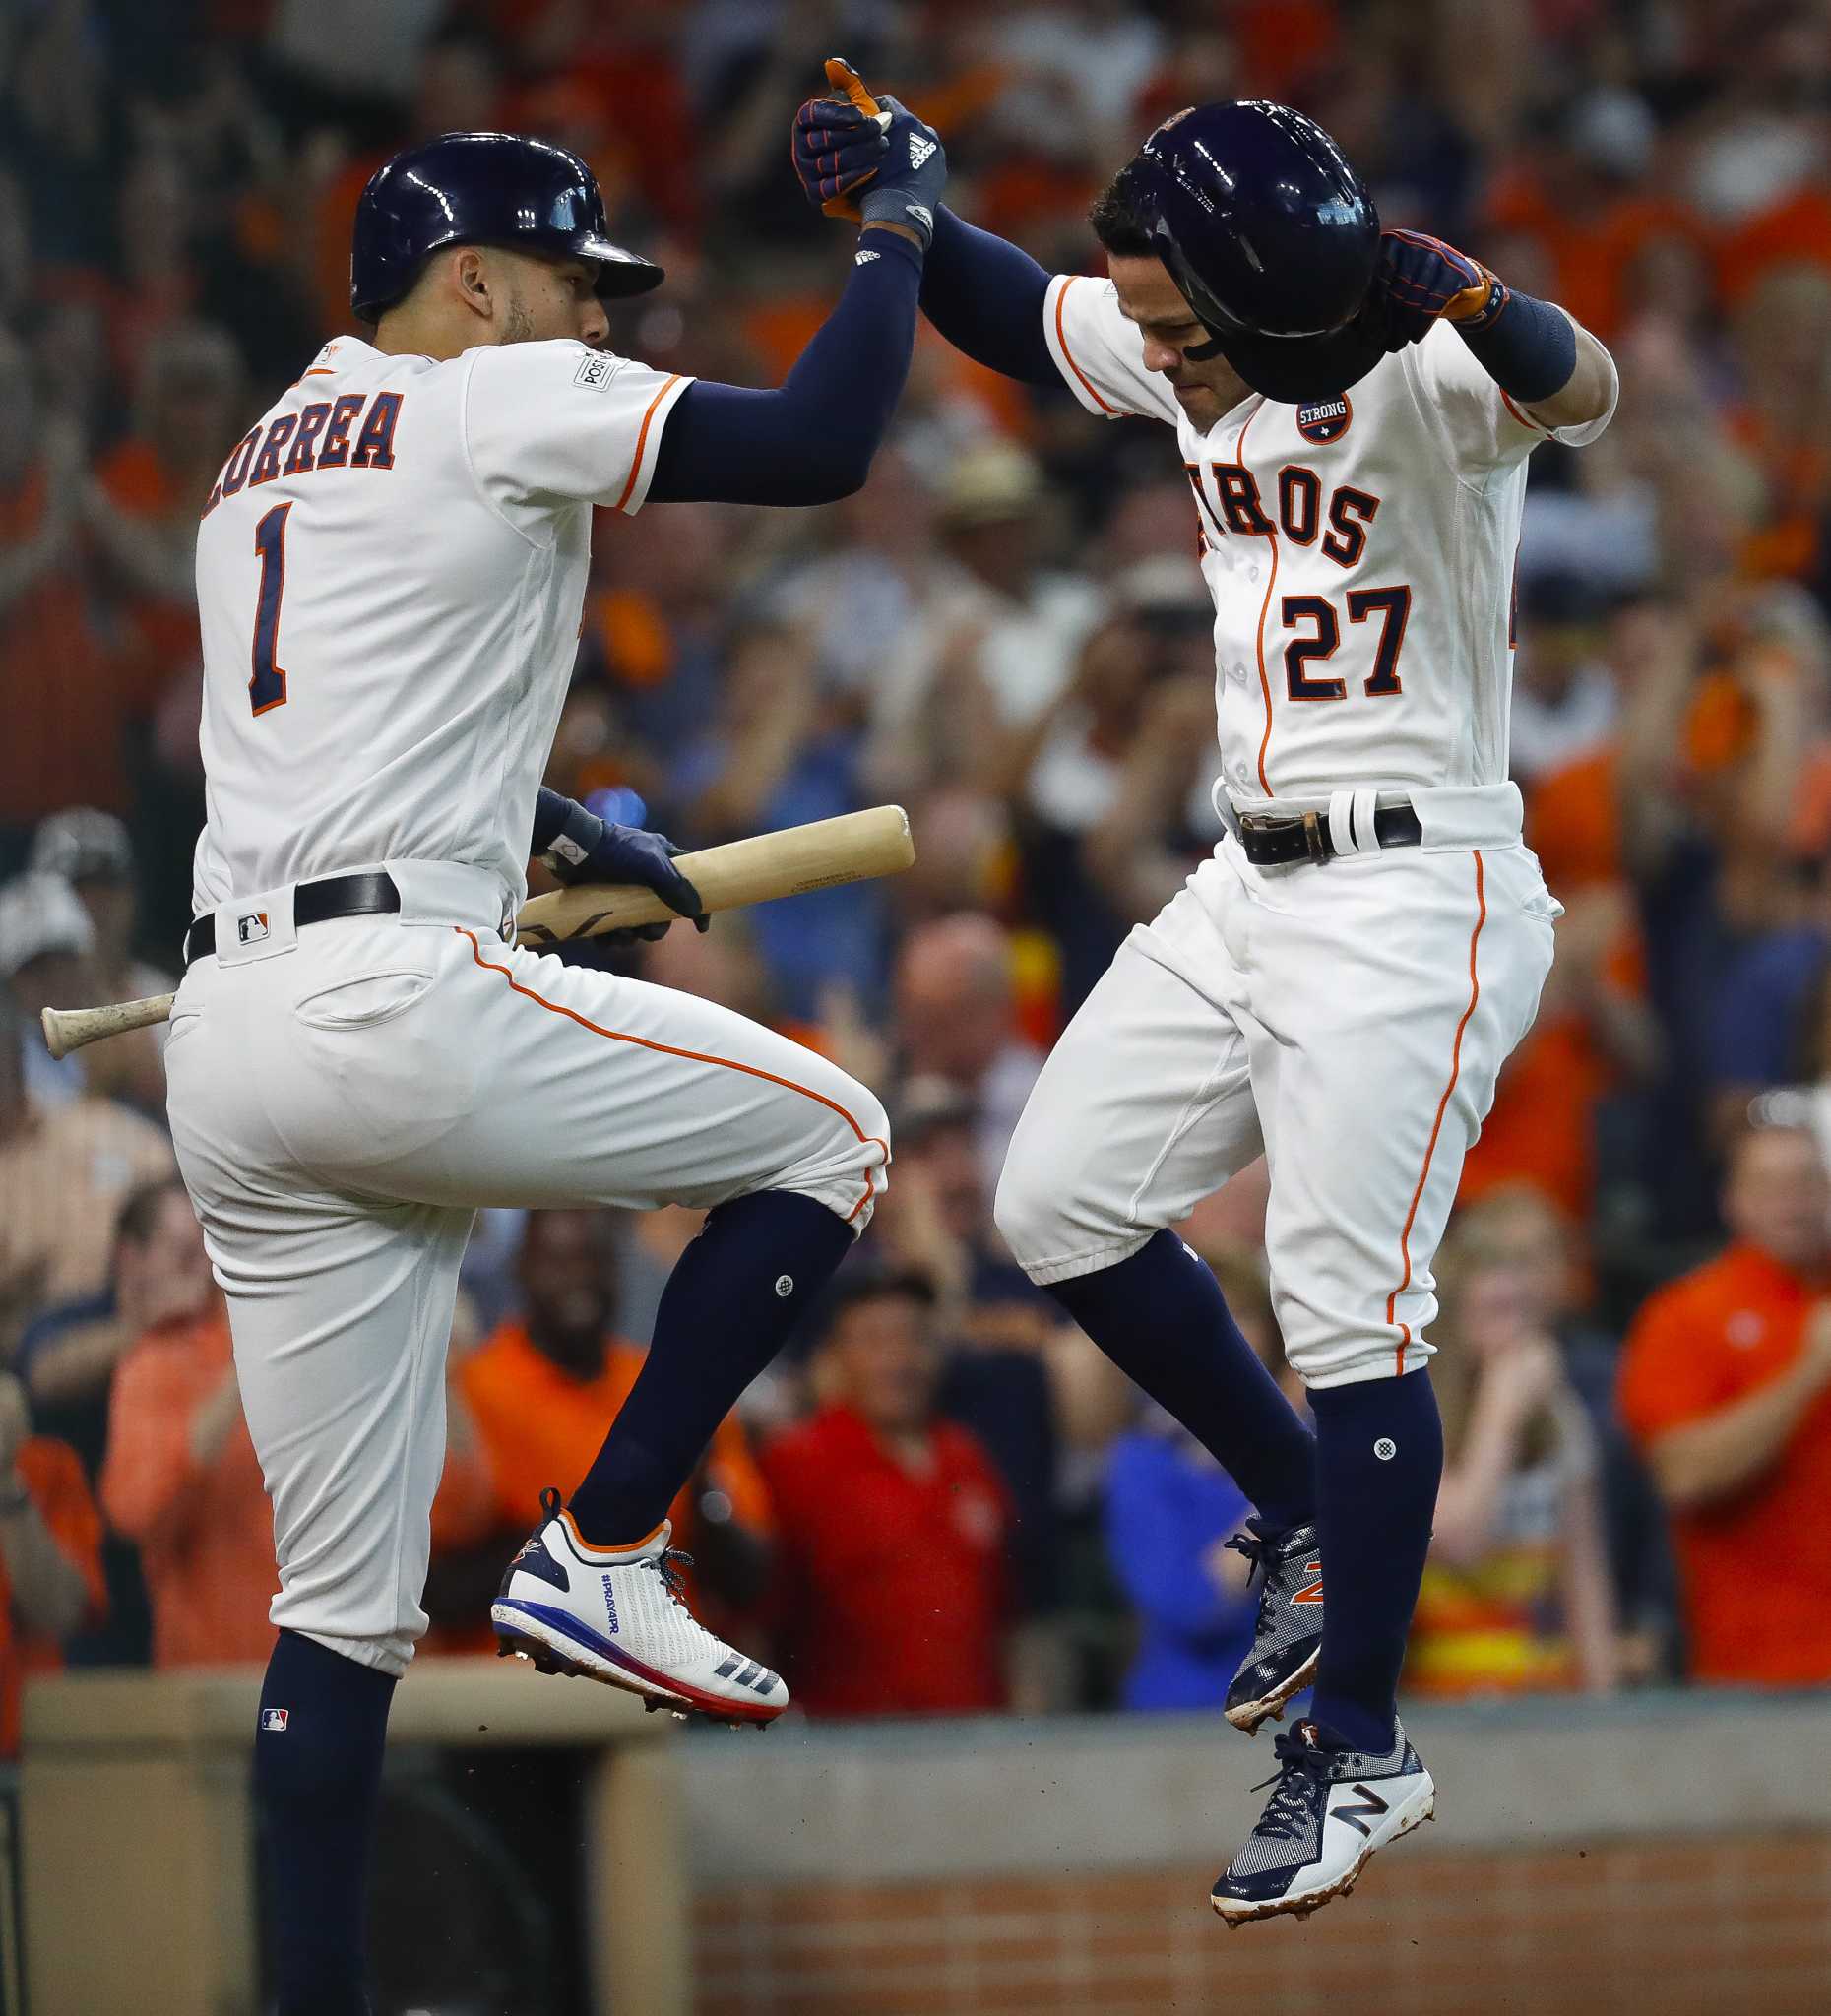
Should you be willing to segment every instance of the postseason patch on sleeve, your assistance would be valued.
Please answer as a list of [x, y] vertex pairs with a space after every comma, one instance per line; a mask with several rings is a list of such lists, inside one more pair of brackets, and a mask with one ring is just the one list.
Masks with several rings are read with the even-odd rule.
[[588, 352], [581, 360], [574, 376], [574, 384], [589, 389], [601, 389], [613, 375], [616, 359], [602, 352]]

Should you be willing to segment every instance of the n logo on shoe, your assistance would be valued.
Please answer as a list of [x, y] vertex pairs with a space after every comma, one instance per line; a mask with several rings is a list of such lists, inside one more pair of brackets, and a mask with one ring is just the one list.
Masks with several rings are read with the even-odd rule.
[[1307, 1582], [1290, 1599], [1294, 1605], [1317, 1605], [1323, 1602], [1323, 1581], [1319, 1561], [1307, 1564], [1304, 1572], [1315, 1577], [1313, 1581]]
[[1365, 1785], [1357, 1783], [1351, 1789], [1364, 1803], [1357, 1805], [1345, 1804], [1334, 1808], [1331, 1816], [1345, 1821], [1365, 1836], [1371, 1836], [1368, 1821], [1377, 1819], [1389, 1810], [1389, 1803]]

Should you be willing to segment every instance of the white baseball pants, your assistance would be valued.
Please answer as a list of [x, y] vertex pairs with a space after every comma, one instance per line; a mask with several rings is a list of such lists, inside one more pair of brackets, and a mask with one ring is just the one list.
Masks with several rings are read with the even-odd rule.
[[362, 1663], [399, 1673], [427, 1623], [419, 1600], [430, 1552], [429, 1512], [445, 1458], [444, 1367], [461, 1259], [477, 1205], [716, 1205], [761, 1188], [801, 1191], [861, 1228], [886, 1178], [888, 1127], [878, 1099], [823, 1058], [715, 1003], [517, 950], [493, 926], [499, 897], [455, 904], [446, 889], [420, 911], [314, 924], [294, 936], [287, 890], [223, 906], [217, 918], [219, 955], [191, 966], [178, 992], [167, 1048], [168, 1105], [178, 1159], [228, 1304], [243, 1404], [273, 1504], [280, 1586], [271, 1618]]
[[1118, 1263], [1265, 1151], [1271, 1181], [1266, 1236], [1274, 1301], [1289, 1357], [1308, 1385], [1326, 1387], [1406, 1371], [1431, 1354], [1422, 1334], [1436, 1311], [1431, 1266], [1470, 1148], [1490, 1105], [1499, 1068], [1531, 1024], [1551, 959], [1556, 905], [1525, 847], [1398, 850], [1259, 869], [1229, 836], [1151, 924], [1136, 927], [1050, 1054], [1013, 1139], [997, 1197], [997, 1224], [1030, 1278], [1046, 1285]]

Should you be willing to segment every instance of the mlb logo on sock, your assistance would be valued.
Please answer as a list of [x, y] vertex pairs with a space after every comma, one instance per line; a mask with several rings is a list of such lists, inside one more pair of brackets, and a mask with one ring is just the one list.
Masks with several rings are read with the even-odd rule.
[[288, 1729], [289, 1709], [283, 1708], [266, 1708], [261, 1711], [259, 1725], [261, 1731], [271, 1732], [284, 1732]]

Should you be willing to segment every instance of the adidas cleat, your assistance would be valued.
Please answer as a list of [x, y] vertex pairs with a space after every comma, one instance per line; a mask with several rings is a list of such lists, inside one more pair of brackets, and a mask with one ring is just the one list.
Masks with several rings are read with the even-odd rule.
[[1261, 1819], [1211, 1892], [1214, 1909], [1231, 1926], [1280, 1915], [1305, 1916], [1333, 1898], [1351, 1892], [1372, 1854], [1434, 1815], [1434, 1784], [1399, 1726], [1393, 1750], [1382, 1757], [1355, 1751], [1308, 1719], [1277, 1737], [1275, 1751], [1280, 1767]]
[[639, 1695], [651, 1709], [699, 1714], [740, 1727], [767, 1725], [789, 1706], [789, 1691], [779, 1675], [729, 1646], [694, 1619], [682, 1593], [678, 1569], [691, 1559], [669, 1546], [670, 1525], [665, 1521], [641, 1543], [611, 1550], [586, 1544], [554, 1489], [541, 1494], [542, 1523], [512, 1559], [490, 1611], [499, 1654], [526, 1657], [541, 1671], [587, 1677]]
[[1232, 1726], [1253, 1736], [1267, 1717], [1282, 1720], [1287, 1703], [1315, 1680], [1323, 1619], [1323, 1584], [1317, 1530], [1312, 1523], [1269, 1535], [1256, 1520], [1248, 1521], [1249, 1533], [1234, 1536], [1227, 1544], [1246, 1555], [1261, 1580], [1253, 1645], [1229, 1687], [1224, 1713]]

